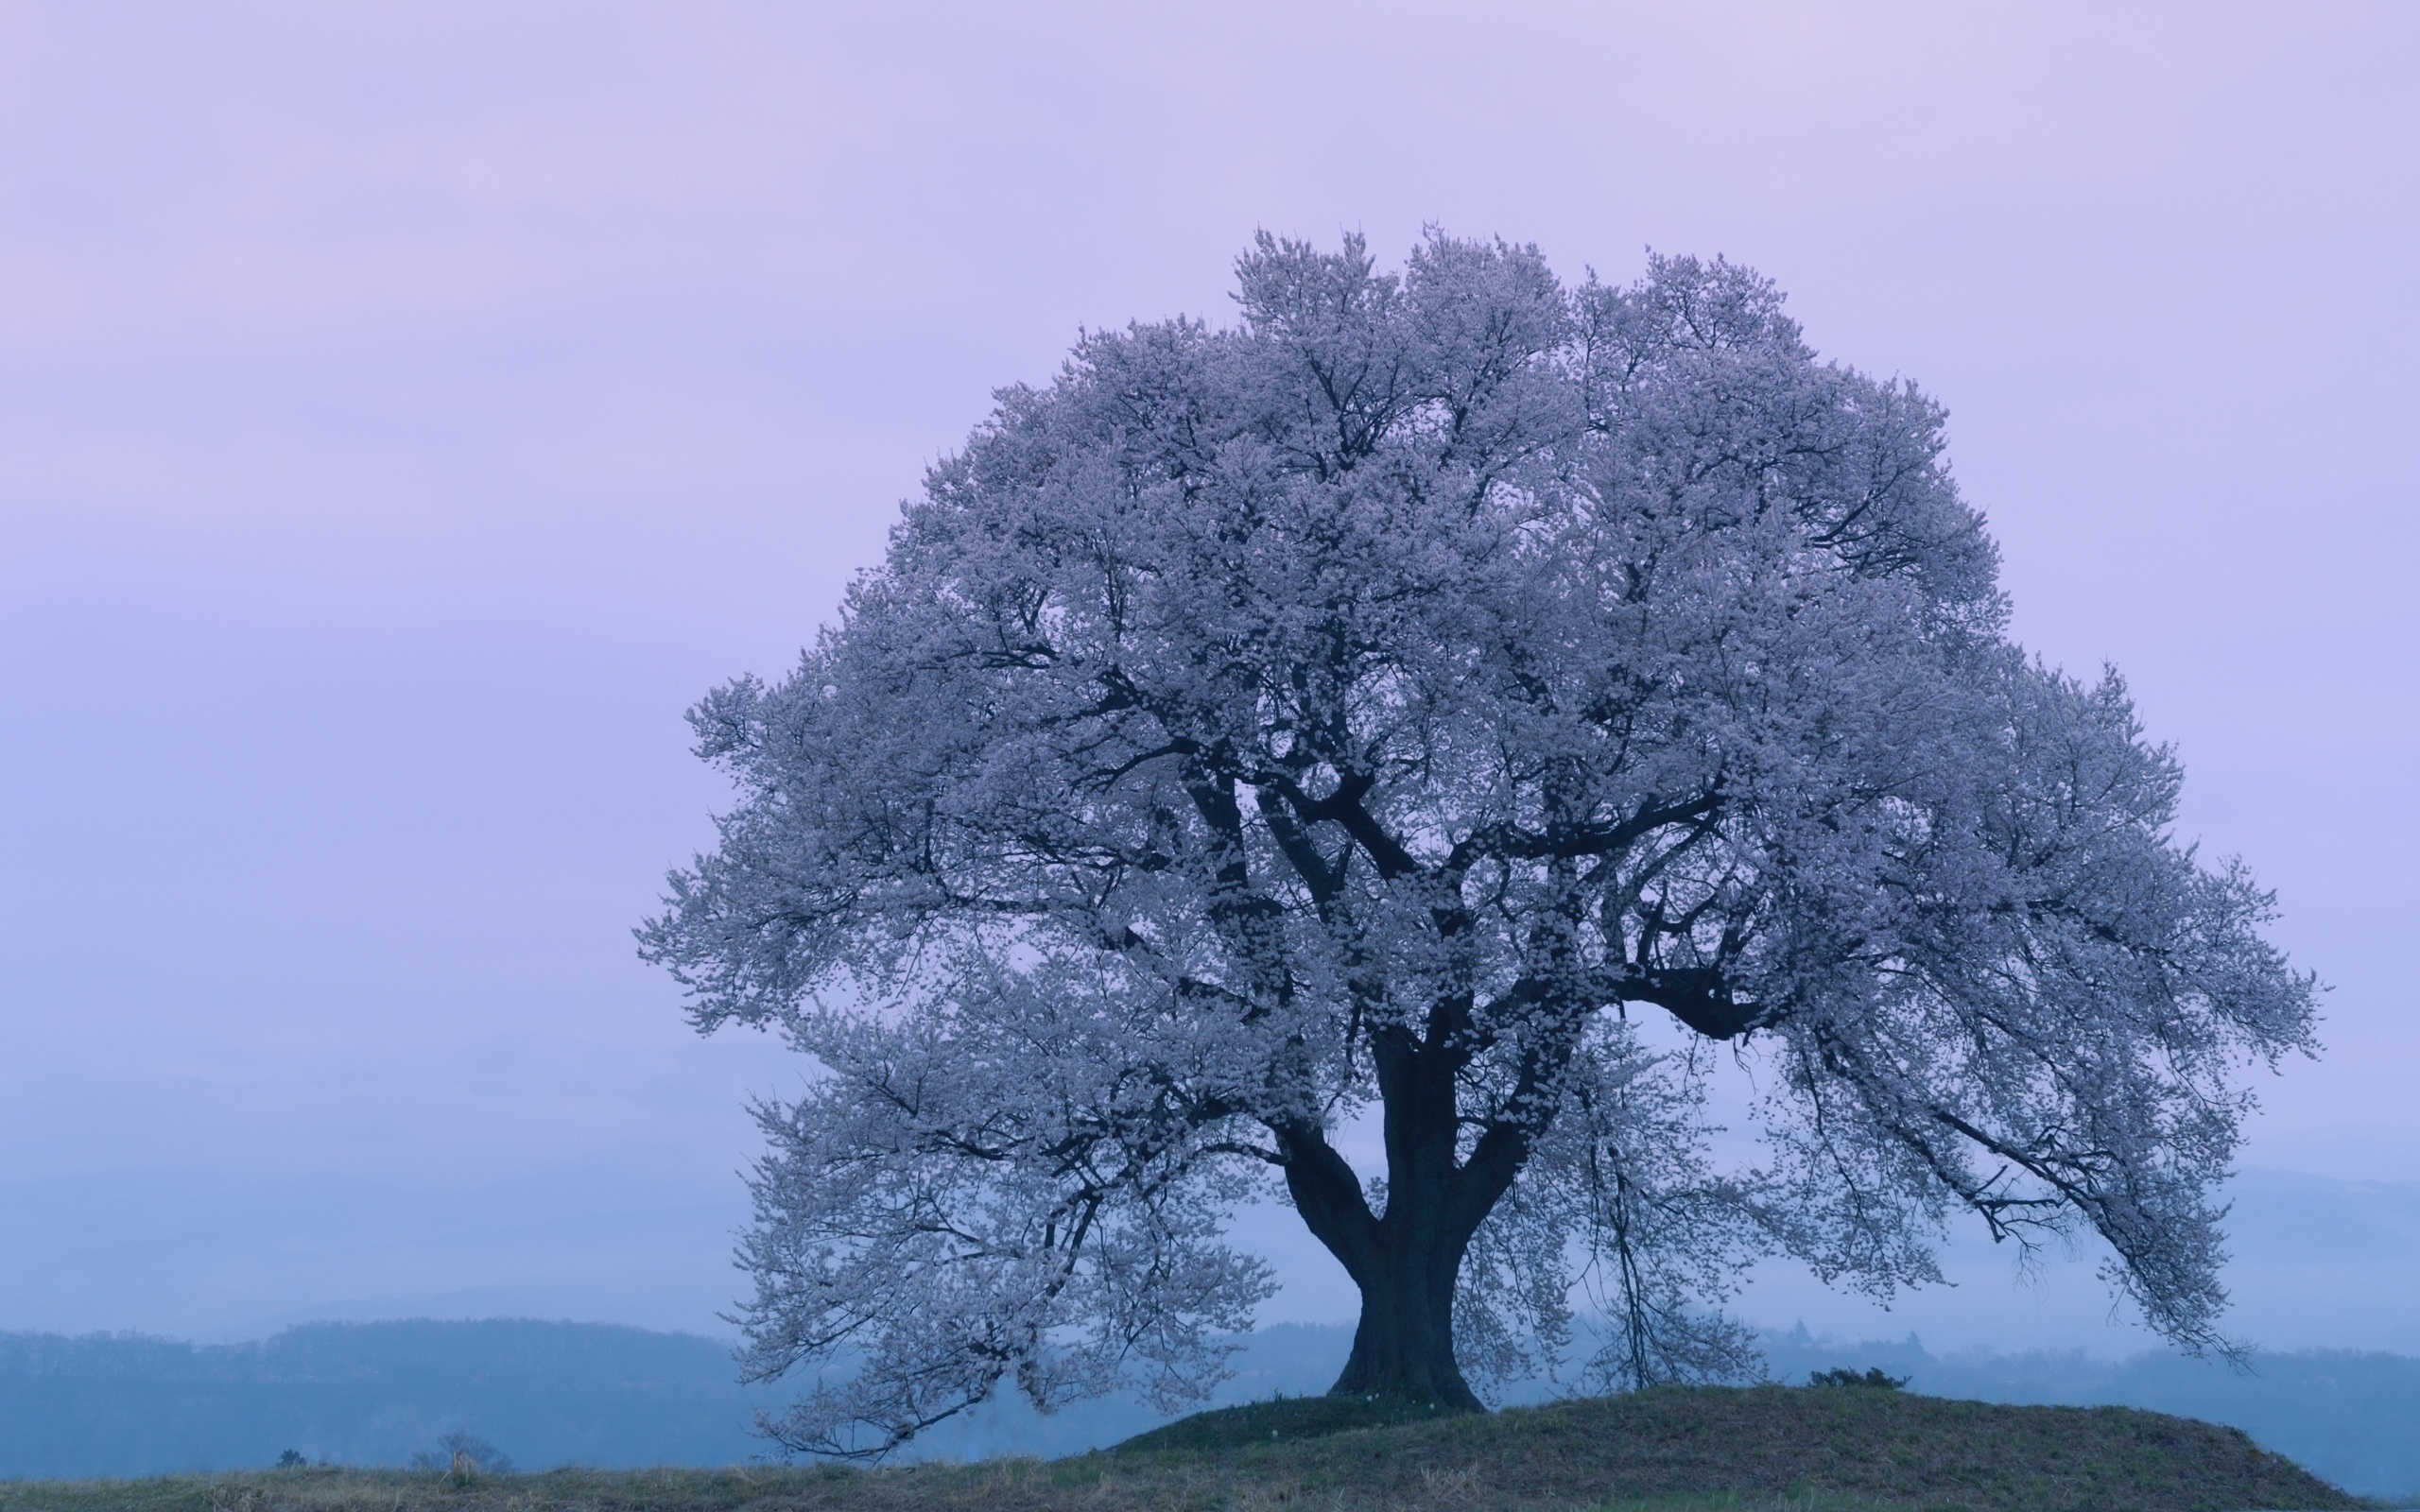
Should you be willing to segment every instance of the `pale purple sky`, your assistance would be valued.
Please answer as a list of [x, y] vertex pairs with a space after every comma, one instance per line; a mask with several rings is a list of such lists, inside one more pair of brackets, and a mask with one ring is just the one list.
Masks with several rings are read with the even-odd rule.
[[[312, 1307], [502, 1307], [702, 1326], [737, 1282], [721, 1265], [752, 1140], [741, 1098], [795, 1083], [785, 1057], [751, 1038], [697, 1042], [628, 939], [669, 866], [707, 841], [717, 785], [687, 755], [682, 709], [728, 676], [779, 673], [880, 545], [898, 501], [1009, 381], [1046, 379], [1080, 327], [1226, 309], [1230, 262], [1257, 227], [1402, 254], [1425, 224], [1537, 242], [1565, 273], [1633, 277], [1646, 249], [1729, 255], [1774, 277], [1826, 355], [1917, 380], [1951, 406], [1954, 466], [2001, 541], [2021, 638], [2073, 669], [2114, 660], [2188, 770], [2186, 830], [2280, 889], [2283, 942], [2328, 981], [2328, 1057], [2272, 1085], [2246, 1162], [2355, 1181], [2420, 1182], [2420, 1037], [2406, 964], [2420, 937], [2414, 437], [2420, 412], [2420, 11], [2404, 6], [1045, 6], [0, 4], [0, 1327], [222, 1329]], [[1290, 1258], [1294, 1316], [1343, 1305], [1315, 1257]]]

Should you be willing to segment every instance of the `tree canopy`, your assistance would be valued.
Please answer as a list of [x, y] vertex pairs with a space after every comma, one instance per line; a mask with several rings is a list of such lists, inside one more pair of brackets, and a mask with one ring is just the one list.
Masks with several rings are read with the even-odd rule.
[[[1634, 285], [1560, 282], [1535, 249], [1437, 236], [1389, 275], [1350, 237], [1338, 252], [1263, 236], [1241, 260], [1233, 324], [1181, 318], [1085, 336], [1048, 387], [1016, 387], [927, 484], [794, 674], [712, 692], [691, 718], [738, 798], [641, 940], [688, 990], [694, 1022], [777, 1025], [821, 1070], [798, 1101], [765, 1105], [745, 1323], [756, 1374], [849, 1359], [771, 1428], [793, 1448], [877, 1453], [1011, 1380], [1041, 1404], [1133, 1384], [1171, 1406], [1203, 1393], [1271, 1279], [1221, 1235], [1236, 1203], [1279, 1192], [1361, 1287], [1363, 1318], [1339, 1387], [1454, 1401], [1564, 1341], [1576, 1289], [1616, 1325], [1595, 1372], [1616, 1385], [1723, 1376], [1754, 1362], [1720, 1308], [1742, 1263], [1777, 1252], [1875, 1294], [1936, 1278], [1933, 1243], [1958, 1211], [2025, 1245], [2082, 1226], [2106, 1241], [2108, 1278], [2152, 1326], [2192, 1348], [2219, 1342], [2221, 1241], [2211, 1197], [2251, 1104], [2246, 1071], [2313, 1047], [2313, 984], [2260, 937], [2272, 902], [2238, 865], [2205, 866], [2171, 833], [2181, 771], [2141, 730], [2116, 674], [2085, 683], [2032, 661], [2008, 637], [1995, 546], [1945, 464], [1942, 409], [1919, 390], [1817, 359], [1768, 282], [1727, 263], [1657, 257]], [[1737, 1076], [1754, 1151], [1717, 1146], [1706, 1085]], [[1355, 1170], [1336, 1140], [1365, 1114], [1379, 1125], [1385, 1169]]]

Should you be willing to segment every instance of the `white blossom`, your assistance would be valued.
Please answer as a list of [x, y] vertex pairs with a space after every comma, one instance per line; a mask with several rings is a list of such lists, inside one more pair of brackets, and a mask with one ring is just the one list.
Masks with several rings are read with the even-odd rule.
[[[1166, 1405], [1205, 1393], [1270, 1276], [1219, 1240], [1221, 1217], [1271, 1177], [1361, 1286], [1365, 1313], [1341, 1388], [1472, 1400], [1464, 1376], [1530, 1367], [1584, 1282], [1618, 1329], [1599, 1374], [1622, 1384], [1738, 1372], [1754, 1356], [1717, 1309], [1742, 1262], [1776, 1250], [1873, 1292], [1935, 1278], [1930, 1241], [1958, 1208], [2021, 1244], [2081, 1224], [2107, 1241], [2110, 1278], [2153, 1326], [2192, 1348], [2220, 1342], [2216, 1182], [2238, 1137], [2247, 1066], [2312, 1048], [2313, 987], [2259, 936], [2272, 904], [2238, 866], [2204, 867], [2172, 837], [2178, 765], [2144, 738], [2114, 673], [2089, 686], [2031, 662], [2007, 639], [1993, 544], [1945, 467], [1942, 410], [1918, 390], [1816, 360], [1766, 282], [1728, 264], [1658, 258], [1635, 286], [1562, 285], [1534, 249], [1429, 237], [1400, 276], [1378, 275], [1357, 239], [1333, 254], [1264, 236], [1241, 262], [1235, 325], [1179, 319], [1085, 337], [1051, 386], [1001, 390], [994, 417], [942, 464], [794, 675], [712, 693], [692, 719], [740, 797], [642, 940], [688, 989], [695, 1022], [778, 1024], [825, 1073], [800, 1102], [764, 1107], [747, 1360], [757, 1376], [856, 1360], [770, 1428], [793, 1448], [875, 1453], [1011, 1380], [1040, 1405], [1137, 1383]], [[1702, 1083], [1714, 1043], [1763, 1073], [1758, 1160], [1733, 1168], [1711, 1155]], [[1330, 1138], [1365, 1108], [1382, 1120], [1386, 1170], [1355, 1172]], [[1625, 1014], [1672, 1017], [1701, 1051], [1651, 1052]]]

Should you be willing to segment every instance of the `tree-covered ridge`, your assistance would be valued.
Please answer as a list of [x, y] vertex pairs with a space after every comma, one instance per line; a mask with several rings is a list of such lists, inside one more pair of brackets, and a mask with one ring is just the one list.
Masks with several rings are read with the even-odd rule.
[[0, 1332], [0, 1477], [125, 1475], [273, 1466], [286, 1450], [313, 1463], [403, 1466], [459, 1430], [486, 1438], [527, 1469], [572, 1463], [618, 1466], [742, 1461], [763, 1448], [747, 1431], [756, 1400], [736, 1383], [726, 1341], [625, 1327], [516, 1319], [305, 1324], [253, 1342], [210, 1345], [140, 1335]]

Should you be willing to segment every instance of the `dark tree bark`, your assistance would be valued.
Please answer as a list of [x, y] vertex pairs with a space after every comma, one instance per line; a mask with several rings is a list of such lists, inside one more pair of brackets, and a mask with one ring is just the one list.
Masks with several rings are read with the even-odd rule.
[[1451, 1047], [1452, 1005], [1447, 1005], [1425, 1040], [1403, 1029], [1381, 1029], [1371, 1037], [1382, 1094], [1388, 1180], [1383, 1215], [1372, 1212], [1356, 1174], [1313, 1125], [1279, 1130], [1289, 1193], [1310, 1230], [1338, 1257], [1361, 1292], [1362, 1304], [1352, 1354], [1330, 1394], [1372, 1395], [1477, 1411], [1484, 1408], [1460, 1369], [1454, 1346], [1453, 1305], [1460, 1266], [1476, 1229], [1516, 1175], [1526, 1142], [1492, 1129], [1466, 1161], [1456, 1161], [1456, 1075], [1462, 1060]]
[[1436, 1226], [1407, 1223], [1393, 1226], [1373, 1264], [1355, 1277], [1363, 1297], [1353, 1349], [1330, 1394], [1387, 1397], [1477, 1411], [1482, 1406], [1460, 1370], [1454, 1346], [1452, 1311], [1455, 1284], [1467, 1237], [1459, 1242]]

